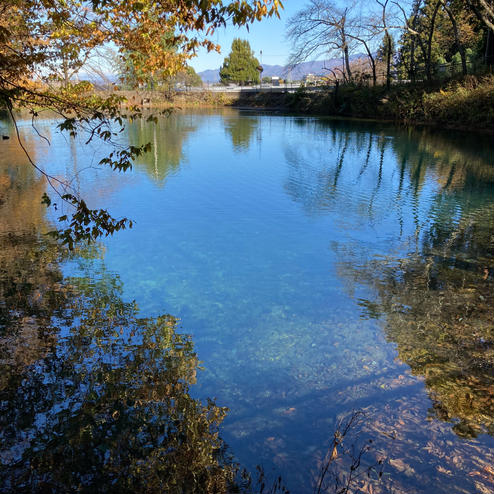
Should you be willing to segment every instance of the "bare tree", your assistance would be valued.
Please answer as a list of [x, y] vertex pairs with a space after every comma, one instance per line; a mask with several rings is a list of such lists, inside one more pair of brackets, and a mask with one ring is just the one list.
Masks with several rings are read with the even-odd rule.
[[104, 47], [95, 49], [84, 65], [82, 69], [91, 81], [108, 90], [111, 90], [114, 84], [114, 74], [117, 70], [116, 61], [118, 56], [116, 51], [110, 47]]
[[374, 40], [379, 34], [380, 30], [375, 28], [375, 23], [372, 22], [372, 18], [352, 18], [350, 28], [347, 33], [347, 36], [363, 46], [367, 54], [372, 74], [373, 84], [375, 86], [377, 82], [376, 65], [376, 61], [372, 51], [372, 45]]
[[338, 7], [329, 0], [311, 0], [307, 6], [289, 19], [287, 36], [292, 42], [292, 53], [290, 57], [290, 64], [293, 65], [325, 53], [340, 52], [343, 56], [346, 78], [351, 79], [352, 74], [349, 57], [352, 41], [352, 37], [348, 35], [349, 21], [349, 16], [355, 4], [351, 4], [342, 8]]

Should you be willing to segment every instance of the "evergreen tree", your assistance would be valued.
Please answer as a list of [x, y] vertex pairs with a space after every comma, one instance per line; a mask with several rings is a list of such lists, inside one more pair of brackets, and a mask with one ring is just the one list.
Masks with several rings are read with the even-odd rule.
[[258, 68], [260, 65], [259, 61], [256, 59], [248, 41], [237, 38], [233, 40], [230, 54], [225, 59], [222, 67], [220, 70], [220, 78], [222, 83], [229, 83], [231, 82], [243, 84], [250, 83], [259, 83], [259, 72]]

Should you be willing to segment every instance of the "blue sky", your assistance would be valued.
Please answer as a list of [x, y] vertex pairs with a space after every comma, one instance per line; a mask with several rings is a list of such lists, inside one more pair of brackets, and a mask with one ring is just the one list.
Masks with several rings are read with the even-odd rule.
[[257, 59], [261, 60], [260, 52], [262, 49], [262, 63], [268, 65], [285, 65], [290, 52], [290, 45], [285, 36], [287, 19], [303, 8], [306, 2], [302, 0], [283, 0], [284, 9], [280, 11], [280, 19], [274, 17], [257, 22], [249, 26], [249, 32], [245, 27], [237, 28], [231, 26], [216, 31], [211, 40], [221, 45], [222, 50], [221, 54], [215, 53], [208, 53], [204, 50], [199, 52], [197, 56], [188, 63], [198, 72], [209, 69], [215, 69], [221, 66], [225, 57], [229, 55], [232, 42], [234, 38], [248, 39]]

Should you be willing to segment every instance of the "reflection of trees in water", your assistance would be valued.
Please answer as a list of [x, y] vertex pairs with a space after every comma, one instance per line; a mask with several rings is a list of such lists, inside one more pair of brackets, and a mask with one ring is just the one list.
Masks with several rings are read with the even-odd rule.
[[[0, 359], [8, 363], [13, 372], [19, 367], [32, 363], [43, 353], [49, 337], [45, 335], [45, 331], [50, 322], [51, 315], [56, 313], [61, 301], [61, 293], [56, 290], [61, 277], [60, 272], [51, 268], [52, 262], [56, 255], [51, 247], [46, 244], [36, 246], [39, 239], [39, 230], [47, 229], [43, 214], [46, 207], [41, 204], [41, 197], [45, 189], [45, 181], [38, 177], [17, 142], [9, 142], [5, 145], [7, 153], [0, 155]], [[25, 139], [25, 145], [29, 152], [34, 155], [33, 142]], [[4, 383], [7, 378], [7, 373], [3, 371], [0, 375], [0, 383]], [[21, 345], [13, 344], [20, 340]], [[25, 248], [30, 244], [33, 248]]]
[[19, 234], [1, 235], [0, 240], [0, 310], [0, 361], [7, 365], [0, 375], [0, 386], [3, 390], [10, 375], [35, 362], [40, 356], [44, 355], [53, 337], [50, 318], [59, 316], [65, 298], [64, 293], [60, 290], [61, 272], [52, 266], [57, 256], [54, 248], [48, 244], [40, 244], [37, 234], [25, 233]]
[[409, 218], [414, 221], [414, 232], [409, 231], [408, 254], [395, 258], [374, 257], [364, 243], [351, 243], [346, 246], [334, 245], [340, 260], [338, 270], [341, 276], [372, 288], [376, 299], [359, 301], [365, 317], [386, 317], [386, 337], [397, 344], [400, 358], [418, 375], [424, 376], [432, 399], [434, 416], [452, 422], [458, 435], [471, 437], [481, 432], [494, 433], [494, 404], [493, 373], [494, 341], [492, 330], [494, 247], [492, 239], [494, 209], [490, 192], [494, 178], [491, 160], [470, 141], [456, 146], [453, 140], [443, 135], [430, 136], [426, 130], [413, 130], [390, 137], [385, 132], [375, 133], [350, 131], [344, 123], [325, 130], [327, 139], [316, 146], [298, 147], [288, 145], [284, 151], [290, 172], [285, 187], [291, 198], [303, 205], [308, 214], [321, 214], [332, 209], [353, 213], [355, 219], [382, 220], [394, 209], [399, 231], [403, 239], [403, 222]]
[[[60, 266], [63, 256], [55, 245], [43, 240], [38, 233], [43, 227], [43, 206], [39, 203], [45, 184], [36, 178], [31, 167], [13, 166], [0, 162], [0, 379], [0, 490], [5, 493], [40, 492], [223, 492], [233, 473], [229, 462], [224, 461], [224, 445], [218, 435], [218, 426], [226, 412], [210, 401], [206, 406], [189, 396], [189, 384], [194, 383], [198, 363], [190, 337], [176, 332], [176, 320], [170, 316], [149, 319], [139, 318], [135, 304], [122, 301], [119, 280], [103, 271], [96, 280], [85, 275], [64, 280]], [[78, 255], [93, 258], [98, 252], [85, 250]]]
[[[0, 236], [12, 231], [27, 230], [33, 230], [41, 221], [44, 209], [41, 205], [41, 197], [45, 189], [45, 181], [37, 175], [34, 169], [29, 163], [25, 153], [15, 139], [0, 142]], [[23, 132], [22, 127], [20, 131], [24, 146], [33, 160], [40, 154], [40, 144], [29, 137], [29, 132]]]
[[334, 197], [338, 181], [338, 177], [344, 162], [345, 152], [348, 146], [349, 134], [341, 132], [337, 134], [333, 133], [331, 141], [332, 148], [330, 153], [327, 149], [315, 148], [303, 150], [288, 143], [285, 148], [285, 159], [289, 167], [289, 176], [285, 186], [286, 192], [297, 202], [301, 203], [308, 214], [317, 214], [320, 210], [324, 210]]
[[[336, 121], [315, 120], [298, 124], [308, 133], [325, 136], [317, 141], [311, 139], [307, 145], [285, 144], [285, 156], [289, 172], [284, 188], [292, 199], [301, 204], [308, 215], [320, 214], [334, 207], [362, 214], [365, 210], [369, 218], [374, 219], [377, 212], [374, 206], [377, 198], [381, 195], [389, 206], [398, 206], [403, 203], [406, 194], [419, 194], [427, 176], [445, 191], [462, 191], [476, 202], [486, 198], [474, 197], [480, 189], [486, 194], [494, 181], [494, 175], [489, 152], [493, 147], [479, 137], [465, 137], [459, 144], [457, 137], [440, 134], [430, 134], [426, 129], [420, 130], [397, 131], [386, 127], [362, 125]], [[477, 139], [481, 139], [484, 150], [479, 149]], [[383, 211], [390, 211], [388, 206]]]
[[[317, 215], [333, 209], [342, 209], [355, 212], [367, 211], [371, 219], [374, 215], [374, 202], [383, 185], [383, 165], [385, 152], [389, 150], [389, 141], [386, 136], [348, 128], [344, 126], [340, 129], [336, 126], [328, 129], [324, 125], [321, 130], [326, 133], [327, 140], [305, 146], [290, 144], [285, 145], [285, 159], [289, 167], [289, 173], [284, 188], [291, 198], [302, 205], [303, 209], [310, 215]], [[362, 182], [371, 176], [372, 188], [362, 189]], [[319, 128], [320, 123], [311, 123]], [[386, 194], [388, 184], [384, 188]]]
[[484, 187], [488, 187], [494, 180], [494, 171], [491, 164], [492, 144], [482, 136], [477, 136], [456, 134], [452, 136], [435, 132], [431, 132], [426, 129], [414, 129], [408, 131], [408, 139], [393, 139], [393, 147], [399, 159], [403, 159], [408, 163], [417, 186], [422, 184], [427, 170], [433, 170], [436, 182], [446, 190], [461, 189], [473, 186], [478, 187], [479, 183], [484, 183]]
[[[139, 318], [135, 304], [122, 301], [120, 297], [121, 288], [117, 279], [104, 273], [97, 280], [83, 277], [62, 281], [56, 260], [51, 260], [51, 266], [36, 266], [51, 273], [51, 282], [36, 303], [7, 300], [11, 312], [22, 315], [23, 323], [31, 325], [38, 338], [44, 340], [44, 350], [35, 354], [31, 347], [37, 342], [20, 337], [15, 324], [2, 327], [3, 350], [0, 401], [1, 482], [5, 492], [71, 492], [77, 490], [103, 492], [222, 492], [233, 471], [222, 463], [222, 442], [217, 429], [226, 411], [210, 402], [205, 406], [189, 396], [189, 385], [194, 382], [198, 362], [190, 338], [176, 332], [176, 321], [171, 315], [150, 319]], [[23, 237], [21, 254], [28, 257], [39, 250], [39, 244], [29, 244]], [[33, 354], [21, 364], [12, 356], [25, 351]], [[33, 292], [20, 290], [13, 296], [18, 299], [30, 298]]]
[[234, 115], [233, 117], [225, 116], [224, 119], [224, 123], [226, 131], [230, 136], [235, 150], [238, 151], [247, 150], [249, 147], [254, 133], [259, 125], [259, 118], [257, 117], [241, 115]]
[[177, 171], [184, 160], [183, 149], [184, 144], [190, 135], [196, 131], [198, 127], [198, 116], [189, 114], [174, 113], [166, 117], [158, 118], [156, 123], [152, 122], [148, 122], [144, 119], [140, 119], [131, 123], [127, 126], [127, 130], [130, 142], [141, 144], [150, 142], [152, 146], [151, 151], [145, 154], [138, 159], [137, 166], [143, 167], [150, 176], [159, 183], [164, 182], [166, 178], [169, 174]]
[[461, 436], [472, 437], [483, 431], [494, 435], [494, 402], [493, 375], [494, 344], [492, 307], [494, 302], [493, 293], [494, 244], [491, 237], [493, 208], [492, 204], [463, 218], [455, 225], [450, 224], [448, 235], [442, 226], [439, 236], [433, 226], [424, 236], [421, 248], [400, 259], [375, 258], [363, 263], [358, 247], [351, 252], [338, 251], [343, 259], [339, 267], [340, 275], [373, 288], [376, 300], [360, 300], [366, 317], [377, 317], [384, 315], [386, 319], [385, 331], [388, 339], [396, 343], [400, 359], [411, 367], [413, 374], [423, 376], [433, 403], [432, 413], [440, 419], [452, 422], [454, 431]]

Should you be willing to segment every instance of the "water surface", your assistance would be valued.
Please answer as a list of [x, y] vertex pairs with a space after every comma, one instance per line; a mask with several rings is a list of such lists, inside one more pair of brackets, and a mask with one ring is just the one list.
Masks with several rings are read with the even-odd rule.
[[[361, 492], [452, 493], [487, 492], [492, 483], [493, 409], [492, 379], [493, 181], [492, 145], [482, 137], [392, 127], [384, 124], [227, 111], [176, 114], [155, 124], [139, 121], [129, 124], [121, 140], [133, 144], [153, 143], [153, 149], [125, 176], [98, 168], [97, 161], [107, 150], [104, 145], [86, 147], [81, 140], [62, 137], [49, 119], [38, 125], [51, 138], [50, 146], [30, 134], [28, 121], [20, 127], [37, 161], [53, 174], [74, 176], [72, 184], [95, 206], [108, 207], [113, 215], [132, 217], [136, 227], [104, 240], [96, 255], [61, 260], [57, 277], [83, 279], [90, 287], [114, 278], [126, 303], [134, 300], [144, 318], [170, 314], [180, 319], [182, 333], [190, 334], [203, 369], [190, 393], [200, 401], [212, 397], [230, 410], [219, 432], [238, 460], [252, 470], [258, 463], [282, 478], [291, 492], [310, 492], [337, 422], [358, 409], [367, 414], [352, 439], [358, 448], [372, 438], [368, 460], [386, 458], [382, 483], [360, 478]], [[50, 220], [39, 207], [26, 207], [32, 218], [22, 214], [22, 229], [14, 205], [28, 201], [14, 187], [22, 187], [30, 198], [42, 195], [44, 184], [30, 169], [12, 141], [1, 163], [5, 200], [2, 204], [2, 234], [48, 229]], [[26, 272], [17, 255], [15, 273]], [[40, 358], [35, 351], [29, 364]]]

